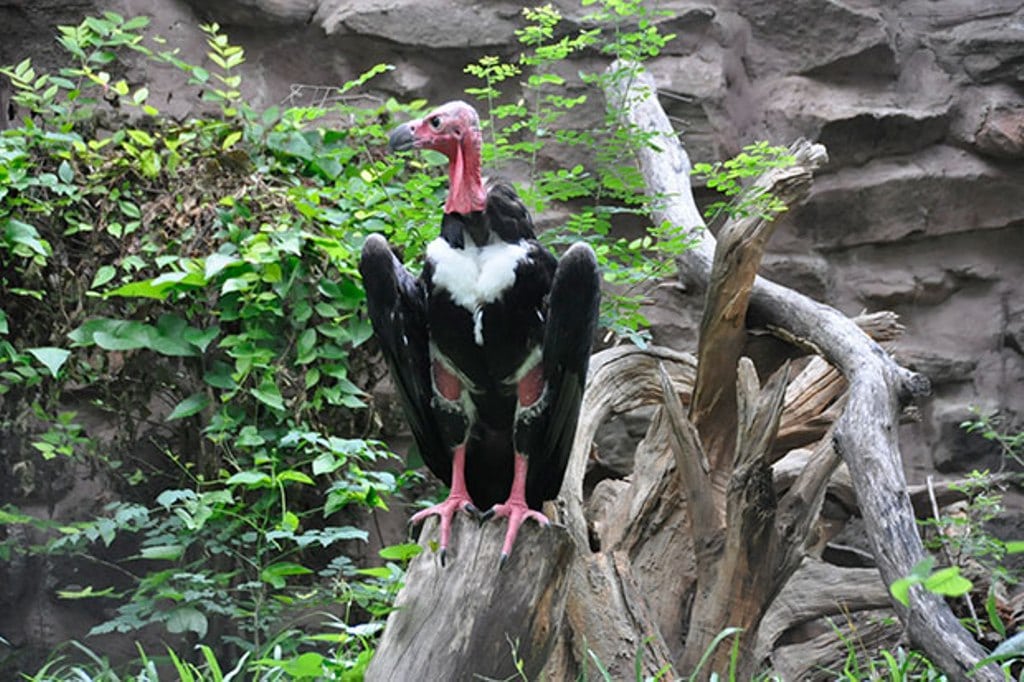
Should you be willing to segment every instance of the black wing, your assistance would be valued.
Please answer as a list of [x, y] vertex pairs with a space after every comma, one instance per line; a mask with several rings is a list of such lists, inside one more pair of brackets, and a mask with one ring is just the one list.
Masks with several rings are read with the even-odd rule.
[[512, 243], [522, 240], [532, 240], [536, 238], [532, 219], [526, 207], [511, 185], [498, 181], [488, 184], [486, 211], [486, 217], [490, 227], [502, 240]]
[[451, 452], [445, 447], [431, 408], [432, 392], [431, 370], [428, 339], [426, 288], [407, 271], [391, 251], [386, 240], [379, 235], [371, 235], [364, 244], [359, 267], [367, 294], [367, 303], [371, 323], [399, 394], [405, 415], [422, 457], [429, 469], [446, 484], [450, 485], [452, 463]]
[[585, 244], [575, 244], [567, 251], [558, 264], [550, 294], [544, 337], [542, 363], [547, 390], [546, 406], [542, 414], [543, 425], [535, 431], [539, 437], [530, 447], [527, 486], [527, 501], [531, 508], [539, 509], [543, 501], [555, 498], [560, 490], [576, 430], [590, 355], [591, 344], [597, 325], [600, 297], [600, 281], [595, 254]]

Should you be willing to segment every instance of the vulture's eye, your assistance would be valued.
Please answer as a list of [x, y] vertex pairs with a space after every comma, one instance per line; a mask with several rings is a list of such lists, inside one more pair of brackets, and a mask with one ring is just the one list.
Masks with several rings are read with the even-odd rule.
[[428, 123], [433, 130], [439, 130], [441, 126], [441, 121], [440, 117], [435, 115], [428, 120]]

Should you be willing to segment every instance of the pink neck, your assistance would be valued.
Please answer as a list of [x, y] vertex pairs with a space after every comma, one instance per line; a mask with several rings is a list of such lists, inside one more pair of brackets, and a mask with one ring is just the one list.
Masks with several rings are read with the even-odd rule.
[[456, 145], [453, 152], [449, 157], [449, 171], [450, 185], [449, 192], [445, 205], [445, 212], [465, 214], [484, 210], [486, 202], [486, 191], [483, 185], [481, 174], [480, 139], [479, 133], [470, 133], [464, 137], [460, 144]]

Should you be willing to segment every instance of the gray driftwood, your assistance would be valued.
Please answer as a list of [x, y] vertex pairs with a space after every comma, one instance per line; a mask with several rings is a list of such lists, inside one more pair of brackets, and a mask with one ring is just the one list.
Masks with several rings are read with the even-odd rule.
[[[902, 469], [896, 434], [900, 410], [911, 398], [928, 393], [928, 379], [899, 366], [880, 346], [861, 331], [849, 318], [796, 292], [759, 277], [753, 283], [747, 321], [767, 327], [789, 341], [819, 353], [840, 371], [848, 383], [846, 403], [831, 438], [833, 447], [847, 465], [868, 532], [870, 543], [883, 581], [887, 584], [907, 574], [924, 555]], [[639, 163], [651, 196], [660, 199], [652, 217], [657, 225], [664, 221], [681, 226], [704, 225], [691, 195], [689, 159], [657, 99], [653, 77], [639, 70], [632, 78], [615, 82], [607, 94], [615, 110], [622, 112], [626, 124], [657, 135], [652, 144], [638, 150]], [[964, 677], [986, 652], [964, 629], [942, 598], [915, 588], [912, 592], [910, 610], [893, 603], [911, 638], [939, 666], [955, 677]], [[715, 246], [715, 240], [704, 230], [697, 246], [677, 259], [682, 284], [698, 291], [707, 288]], [[974, 672], [975, 679], [1001, 679], [999, 671], [992, 666]]]
[[507, 564], [499, 571], [499, 560], [505, 529], [503, 522], [479, 524], [467, 515], [459, 515], [453, 522], [451, 544], [445, 566], [441, 566], [439, 557], [428, 545], [438, 536], [436, 519], [427, 520], [420, 538], [426, 549], [411, 562], [406, 575], [407, 589], [402, 590], [388, 619], [384, 634], [365, 677], [369, 681], [391, 682], [398, 680], [447, 680], [508, 679], [517, 675], [517, 665], [529, 679], [536, 679], [549, 656], [562, 620], [568, 591], [570, 563], [575, 552], [568, 531], [556, 525], [543, 529], [532, 523], [524, 525]]

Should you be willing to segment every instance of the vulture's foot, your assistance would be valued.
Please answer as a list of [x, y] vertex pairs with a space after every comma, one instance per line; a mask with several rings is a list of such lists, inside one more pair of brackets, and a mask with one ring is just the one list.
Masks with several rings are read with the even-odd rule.
[[450, 536], [452, 520], [459, 510], [464, 510], [476, 517], [480, 514], [466, 493], [453, 493], [445, 501], [422, 510], [413, 515], [409, 521], [409, 526], [414, 526], [435, 515], [440, 517], [440, 546], [439, 553], [442, 566], [445, 565]]
[[530, 509], [526, 504], [524, 499], [517, 499], [514, 494], [505, 503], [496, 505], [484, 515], [488, 518], [492, 516], [508, 518], [508, 525], [500, 558], [500, 567], [504, 567], [510, 554], [520, 527], [524, 521], [531, 519], [545, 527], [550, 526], [550, 521], [543, 513]]

